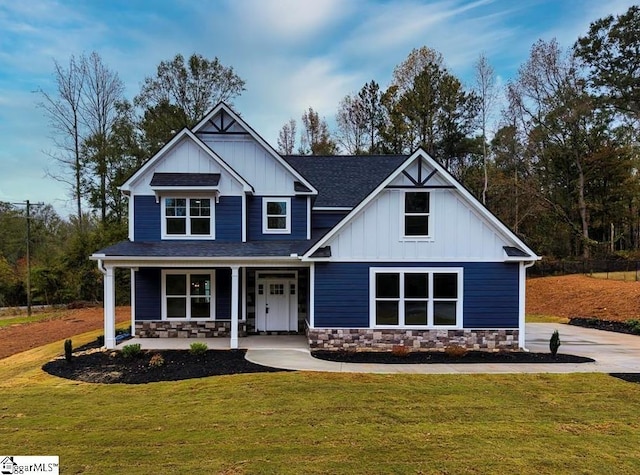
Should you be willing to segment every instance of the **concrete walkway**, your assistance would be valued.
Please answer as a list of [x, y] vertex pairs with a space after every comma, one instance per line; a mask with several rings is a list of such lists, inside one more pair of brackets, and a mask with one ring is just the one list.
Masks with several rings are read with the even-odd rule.
[[329, 362], [313, 358], [307, 348], [285, 349], [281, 348], [268, 350], [255, 348], [251, 348], [247, 351], [246, 360], [262, 365], [285, 369], [312, 371], [366, 373], [443, 374], [475, 374], [490, 373], [494, 374], [535, 373], [640, 372], [640, 336], [629, 335], [584, 328], [562, 324], [533, 323], [526, 326], [526, 339], [527, 349], [534, 352], [549, 352], [549, 340], [554, 330], [558, 329], [562, 344], [558, 352], [589, 357], [595, 359], [595, 363], [569, 364], [411, 364], [403, 365], [363, 364]]
[[[526, 348], [533, 352], [549, 352], [549, 340], [554, 330], [558, 329], [562, 343], [559, 352], [581, 356], [585, 356], [595, 359], [595, 363], [569, 364], [411, 364], [402, 365], [364, 364], [331, 362], [313, 358], [310, 353], [305, 336], [252, 336], [239, 338], [239, 347], [247, 350], [246, 359], [257, 364], [278, 368], [307, 371], [369, 373], [440, 374], [470, 374], [493, 373], [497, 374], [532, 373], [640, 372], [640, 336], [596, 330], [562, 324], [532, 323], [526, 325]], [[153, 339], [149, 338], [134, 338], [119, 344], [118, 349], [127, 344], [140, 343], [143, 349], [188, 349], [191, 343], [198, 341], [206, 343], [210, 349], [229, 349], [229, 338], [194, 339], [178, 338]]]

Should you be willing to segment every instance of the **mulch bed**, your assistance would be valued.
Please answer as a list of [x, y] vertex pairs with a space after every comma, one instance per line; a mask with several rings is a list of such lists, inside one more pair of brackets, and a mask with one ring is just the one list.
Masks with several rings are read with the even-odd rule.
[[312, 356], [324, 360], [349, 363], [411, 364], [459, 364], [482, 363], [488, 364], [499, 363], [578, 363], [595, 362], [590, 358], [558, 353], [555, 358], [549, 353], [517, 352], [500, 352], [468, 351], [464, 355], [456, 356], [441, 352], [411, 352], [405, 355], [398, 355], [391, 352], [367, 352], [345, 351], [313, 351]]
[[[84, 350], [73, 356], [71, 362], [67, 362], [62, 356], [43, 365], [43, 370], [52, 375], [68, 379], [94, 383], [114, 383], [137, 384], [164, 381], [174, 381], [220, 375], [229, 375], [243, 373], [280, 372], [284, 370], [261, 366], [250, 362], [245, 359], [246, 350], [207, 350], [203, 355], [194, 355], [185, 350], [143, 351], [138, 357], [126, 358], [118, 351], [104, 351], [97, 349]], [[150, 360], [156, 354], [161, 356], [164, 361], [162, 365], [156, 366], [150, 364]]]
[[627, 322], [623, 321], [618, 321], [606, 320], [590, 317], [570, 317], [569, 324], [582, 327], [602, 330], [637, 335], [637, 331], [634, 331], [634, 327]]
[[640, 373], [609, 373], [611, 374], [609, 375], [627, 382], [636, 383], [640, 384]]

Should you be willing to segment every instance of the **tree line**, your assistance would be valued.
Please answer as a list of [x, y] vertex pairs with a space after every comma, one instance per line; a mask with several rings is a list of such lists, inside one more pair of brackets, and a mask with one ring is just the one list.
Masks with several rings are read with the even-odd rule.
[[562, 49], [555, 40], [536, 42], [515, 77], [503, 87], [498, 87], [494, 70], [487, 58], [481, 54], [475, 63], [473, 84], [466, 86], [447, 68], [443, 55], [428, 47], [414, 49], [405, 60], [394, 69], [391, 84], [384, 90], [374, 79], [341, 100], [335, 115], [335, 126], [333, 131], [312, 107], [302, 113], [299, 136], [296, 142], [297, 121], [293, 118], [283, 126], [278, 137], [279, 151], [284, 154], [332, 154], [339, 150], [348, 154], [408, 154], [420, 146], [442, 164], [483, 203], [542, 254], [555, 257], [589, 257], [637, 251], [640, 246], [640, 227], [638, 200], [638, 122], [640, 114], [640, 7], [634, 5], [625, 14], [603, 18], [592, 23], [587, 33], [570, 48]]
[[[555, 40], [536, 42], [514, 78], [501, 88], [488, 58], [481, 54], [474, 65], [474, 82], [467, 86], [447, 68], [444, 55], [426, 46], [414, 49], [393, 71], [391, 83], [384, 89], [373, 79], [340, 101], [332, 126], [310, 106], [298, 120], [292, 119], [283, 125], [276, 140], [280, 153], [312, 155], [408, 154], [420, 146], [441, 163], [495, 214], [525, 239], [539, 254], [561, 258], [634, 253], [640, 246], [640, 223], [638, 205], [637, 135], [640, 112], [639, 64], [640, 10], [636, 5], [622, 15], [599, 18], [571, 48], [562, 49]], [[66, 184], [76, 212], [67, 220], [60, 218], [50, 205], [39, 207], [31, 218], [32, 278], [34, 302], [49, 303], [101, 299], [101, 276], [88, 257], [93, 251], [127, 237], [127, 204], [117, 187], [183, 127], [192, 127], [218, 101], [232, 101], [245, 91], [245, 82], [232, 68], [198, 54], [161, 61], [153, 75], [146, 77], [134, 99], [125, 98], [123, 81], [96, 52], [53, 64], [54, 89], [38, 91], [40, 109], [49, 121], [54, 147], [49, 153], [55, 166], [46, 173]], [[0, 203], [0, 306], [25, 302], [25, 211], [15, 205]]]

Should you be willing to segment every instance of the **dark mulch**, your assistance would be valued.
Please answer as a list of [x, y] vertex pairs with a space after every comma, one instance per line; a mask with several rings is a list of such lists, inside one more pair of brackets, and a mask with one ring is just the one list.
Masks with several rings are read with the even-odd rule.
[[590, 317], [570, 317], [568, 324], [578, 326], [621, 333], [632, 334], [638, 334], [639, 332], [637, 326], [625, 321], [613, 321]]
[[[97, 351], [74, 355], [70, 363], [63, 358], [53, 360], [42, 366], [45, 372], [63, 378], [94, 383], [115, 383], [138, 384], [163, 381], [174, 381], [220, 375], [229, 375], [241, 373], [277, 372], [284, 370], [261, 366], [250, 362], [245, 359], [246, 350], [207, 350], [203, 355], [193, 355], [187, 350], [165, 350], [161, 351], [145, 351], [137, 357], [127, 359], [118, 351]], [[161, 355], [165, 362], [160, 366], [150, 366], [150, 359], [157, 354]]]
[[391, 352], [367, 352], [345, 351], [315, 351], [311, 353], [315, 358], [331, 361], [351, 363], [412, 364], [458, 364], [481, 363], [577, 363], [595, 362], [590, 358], [565, 354], [557, 354], [555, 358], [549, 353], [517, 352], [500, 352], [468, 351], [463, 355], [455, 356], [442, 352], [411, 352], [405, 355], [397, 355]]
[[640, 384], [640, 373], [609, 373], [611, 374], [609, 375], [627, 382], [636, 383]]

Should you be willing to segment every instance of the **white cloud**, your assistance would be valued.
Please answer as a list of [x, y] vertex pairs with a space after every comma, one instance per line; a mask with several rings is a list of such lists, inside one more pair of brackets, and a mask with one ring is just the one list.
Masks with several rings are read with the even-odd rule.
[[240, 1], [230, 0], [229, 4], [236, 17], [236, 21], [244, 24], [244, 28], [239, 30], [242, 34], [272, 36], [282, 39], [294, 40], [312, 36], [328, 26], [333, 24], [350, 10], [349, 3], [339, 0], [315, 0], [311, 1], [289, 0], [248, 0]]

